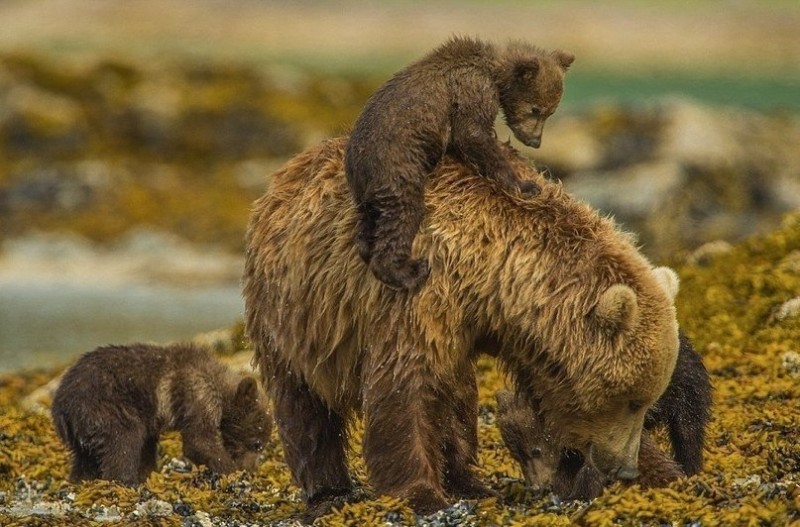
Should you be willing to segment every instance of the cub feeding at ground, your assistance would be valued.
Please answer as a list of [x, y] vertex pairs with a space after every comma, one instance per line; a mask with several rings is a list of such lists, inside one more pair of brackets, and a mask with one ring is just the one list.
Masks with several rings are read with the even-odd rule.
[[[645, 427], [651, 429], [661, 425], [667, 428], [675, 456], [674, 460], [661, 451], [653, 441], [643, 433], [639, 451], [639, 478], [635, 481], [646, 487], [663, 486], [680, 477], [698, 473], [702, 467], [705, 433], [710, 417], [712, 387], [701, 357], [684, 334], [680, 334], [678, 359], [669, 384], [665, 392], [648, 411], [645, 417]], [[539, 489], [552, 484], [553, 491], [563, 499], [590, 499], [599, 495], [604, 485], [604, 478], [591, 462], [578, 453], [566, 449], [547, 426], [537, 408], [536, 401], [529, 401], [520, 395], [503, 390], [497, 394], [497, 422], [506, 445], [515, 459], [520, 464], [524, 476], [529, 485]]]
[[544, 121], [555, 111], [561, 99], [565, 72], [574, 59], [572, 54], [559, 50], [548, 52], [524, 43], [513, 43], [502, 49], [476, 39], [455, 37], [422, 59], [396, 74], [369, 99], [354, 126], [346, 149], [345, 166], [347, 180], [358, 210], [356, 242], [360, 256], [370, 267], [374, 275], [388, 286], [399, 289], [414, 289], [424, 281], [429, 273], [428, 261], [412, 258], [412, 245], [425, 213], [424, 190], [426, 178], [446, 153], [470, 165], [482, 176], [493, 179], [506, 191], [518, 190], [530, 195], [538, 192], [539, 186], [532, 180], [520, 181], [501, 150], [494, 131], [494, 122], [500, 108], [515, 136], [526, 145], [536, 148], [540, 145]]
[[179, 430], [182, 437], [184, 455], [195, 463], [204, 464], [217, 474], [255, 468], [259, 452], [268, 439], [272, 426], [265, 399], [254, 378], [236, 374], [215, 360], [205, 349], [189, 344], [177, 344], [164, 347], [144, 344], [101, 347], [82, 356], [65, 374], [54, 396], [52, 414], [57, 433], [73, 455], [69, 480], [107, 479], [131, 486], [143, 482], [156, 467], [156, 452], [159, 435], [166, 430]]

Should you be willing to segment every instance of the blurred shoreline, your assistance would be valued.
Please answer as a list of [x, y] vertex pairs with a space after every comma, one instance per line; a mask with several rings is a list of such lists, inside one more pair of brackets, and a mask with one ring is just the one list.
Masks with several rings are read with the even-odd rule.
[[790, 71], [800, 75], [800, 11], [792, 1], [732, 0], [694, 3], [614, 0], [600, 4], [588, 1], [527, 3], [509, 0], [499, 2], [439, 0], [421, 5], [403, 0], [374, 4], [353, 0], [329, 2], [309, 0], [303, 2], [190, 0], [115, 2], [100, 0], [28, 0], [4, 2], [0, 10], [0, 50], [39, 50], [62, 56], [77, 56], [99, 52], [155, 60], [166, 55], [256, 63], [309, 64], [330, 70], [391, 70], [431, 49], [453, 34], [471, 34], [500, 42], [519, 37], [549, 48], [562, 46], [577, 55], [576, 67], [628, 71], [671, 71], [686, 69], [745, 75], [749, 72], [781, 74]]
[[241, 317], [243, 308], [239, 285], [243, 258], [205, 247], [194, 247], [172, 235], [139, 229], [131, 233], [113, 247], [100, 247], [74, 235], [35, 234], [6, 241], [0, 254], [0, 348], [0, 372], [36, 367], [51, 367], [63, 364], [75, 356], [101, 345], [138, 341], [163, 342], [190, 338], [198, 333], [228, 327]]

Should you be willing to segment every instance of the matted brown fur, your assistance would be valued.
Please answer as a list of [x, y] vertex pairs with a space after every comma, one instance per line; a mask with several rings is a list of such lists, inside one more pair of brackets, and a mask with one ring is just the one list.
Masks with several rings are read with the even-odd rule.
[[[639, 476], [636, 480], [644, 486], [662, 486], [683, 475], [698, 473], [702, 467], [705, 433], [710, 417], [712, 387], [702, 359], [686, 335], [680, 334], [680, 344], [677, 362], [667, 389], [654, 405], [646, 413], [645, 426], [648, 430], [662, 425], [668, 431], [675, 459], [670, 458], [642, 435], [639, 453]], [[497, 423], [504, 441], [512, 456], [520, 465], [524, 476], [529, 485], [539, 488], [549, 485], [554, 479], [558, 481], [562, 498], [579, 497], [583, 499], [596, 497], [600, 489], [595, 485], [582, 485], [574, 481], [578, 467], [572, 467], [570, 462], [561, 463], [562, 452], [570, 446], [558, 442], [555, 434], [546, 427], [536, 407], [536, 401], [530, 402], [524, 397], [508, 391], [497, 392]], [[589, 478], [598, 480], [602, 489], [603, 478], [598, 474]], [[559, 469], [565, 474], [555, 474]]]
[[244, 285], [247, 332], [255, 347], [255, 359], [274, 402], [276, 419], [290, 470], [310, 503], [348, 492], [350, 485], [345, 456], [347, 423], [354, 411], [363, 410], [365, 419], [364, 454], [371, 482], [378, 492], [408, 498], [416, 510], [424, 512], [445, 506], [450, 496], [484, 493], [469, 467], [475, 460], [476, 422], [474, 359], [484, 342], [494, 342], [496, 354], [522, 393], [542, 396], [541, 411], [568, 443], [582, 449], [592, 444], [598, 464], [605, 472], [635, 463], [645, 410], [664, 392], [673, 369], [678, 348], [677, 325], [671, 297], [630, 238], [611, 221], [566, 194], [560, 185], [546, 181], [506, 146], [503, 151], [521, 177], [535, 180], [543, 191], [530, 201], [501, 191], [493, 183], [447, 157], [432, 174], [426, 194], [426, 216], [414, 249], [431, 263], [430, 279], [414, 294], [390, 289], [371, 275], [352, 242], [357, 219], [342, 167], [345, 138], [327, 141], [294, 158], [274, 174], [269, 192], [255, 202], [248, 231]]
[[214, 359], [207, 350], [190, 344], [176, 344], [165, 347], [145, 344], [134, 344], [123, 346], [106, 346], [85, 354], [65, 374], [55, 393], [51, 412], [57, 433], [73, 455], [70, 480], [105, 479], [131, 485], [143, 482], [156, 467], [156, 449], [160, 433], [169, 430], [180, 430], [186, 457], [219, 473], [255, 468], [259, 451], [268, 439], [272, 425], [264, 397], [255, 379], [236, 374]]
[[533, 180], [520, 180], [495, 141], [494, 123], [500, 108], [514, 135], [527, 146], [539, 147], [545, 121], [556, 109], [561, 99], [565, 72], [575, 57], [561, 50], [546, 51], [522, 42], [515, 42], [504, 48], [469, 37], [454, 37], [423, 58], [394, 75], [371, 96], [354, 125], [346, 151], [345, 168], [350, 189], [359, 212], [359, 227], [355, 238], [359, 253], [377, 277], [392, 287], [414, 289], [428, 276], [429, 268], [426, 259], [411, 259], [413, 241], [424, 216], [424, 186], [429, 174], [447, 152], [472, 167], [480, 174], [493, 179], [507, 191], [520, 190], [531, 196], [539, 189]]

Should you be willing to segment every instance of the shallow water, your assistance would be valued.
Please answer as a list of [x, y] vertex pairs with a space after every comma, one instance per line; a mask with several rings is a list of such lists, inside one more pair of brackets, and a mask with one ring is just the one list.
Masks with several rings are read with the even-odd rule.
[[238, 284], [231, 284], [196, 287], [183, 287], [143, 284], [74, 282], [53, 280], [41, 281], [0, 278], [0, 371], [64, 364], [77, 355], [104, 344], [140, 341], [165, 342], [189, 338], [197, 333], [229, 326], [242, 315], [243, 305]]

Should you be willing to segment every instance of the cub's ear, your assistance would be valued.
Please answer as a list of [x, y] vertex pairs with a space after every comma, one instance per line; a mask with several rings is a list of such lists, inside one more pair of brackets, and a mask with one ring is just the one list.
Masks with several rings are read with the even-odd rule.
[[497, 410], [498, 414], [503, 414], [508, 412], [514, 403], [515, 395], [511, 392], [507, 390], [502, 390], [496, 393]]
[[552, 55], [558, 64], [565, 70], [573, 63], [575, 58], [573, 54], [563, 50], [557, 49], [552, 52]]
[[656, 280], [671, 300], [675, 299], [678, 293], [680, 280], [676, 272], [668, 267], [656, 267], [652, 272]]
[[535, 78], [539, 70], [540, 66], [539, 59], [535, 57], [523, 60], [516, 63], [514, 67], [514, 78], [521, 80], [529, 80]]
[[597, 304], [594, 308], [592, 315], [599, 325], [612, 335], [621, 333], [632, 327], [638, 319], [638, 303], [635, 293], [630, 287], [620, 284], [614, 284], [601, 294]]
[[238, 384], [235, 396], [235, 400], [237, 403], [245, 405], [254, 404], [258, 399], [258, 389], [256, 380], [251, 377], [245, 377]]

